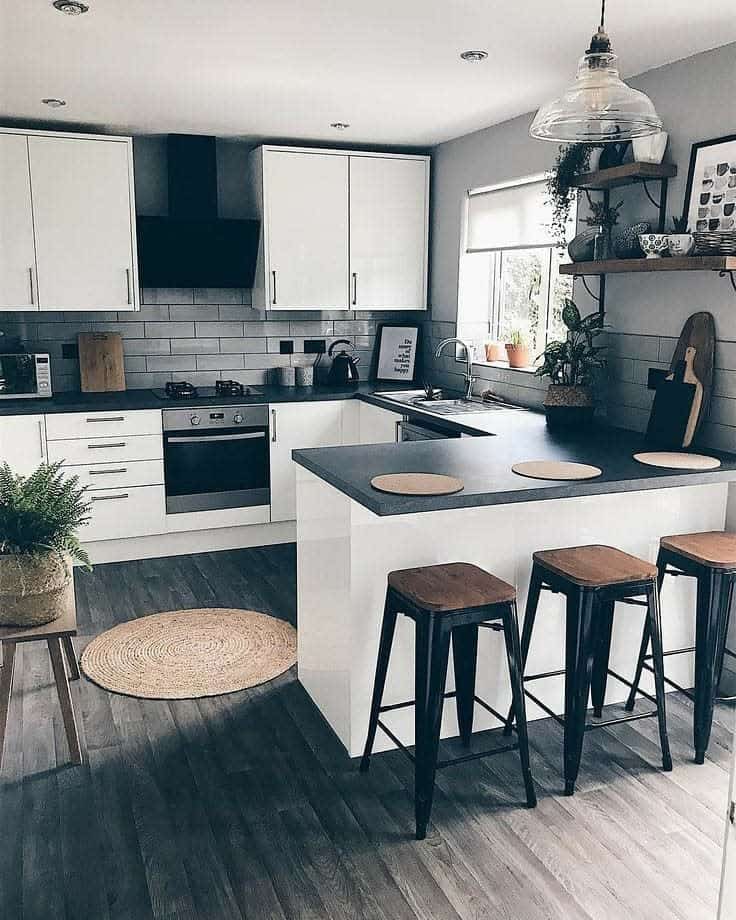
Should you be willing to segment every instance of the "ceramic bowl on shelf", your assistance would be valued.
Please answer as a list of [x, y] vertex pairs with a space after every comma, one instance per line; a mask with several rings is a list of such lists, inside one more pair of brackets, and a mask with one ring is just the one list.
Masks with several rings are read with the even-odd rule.
[[668, 235], [660, 233], [647, 233], [638, 235], [639, 243], [647, 259], [651, 259], [660, 258], [667, 249], [668, 245]]
[[632, 142], [634, 161], [642, 163], [661, 164], [663, 160], [668, 140], [668, 133], [663, 131], [654, 134], [635, 138]]
[[678, 233], [668, 235], [668, 249], [671, 256], [676, 257], [687, 257], [692, 253], [695, 247], [695, 241], [692, 234], [688, 233]]

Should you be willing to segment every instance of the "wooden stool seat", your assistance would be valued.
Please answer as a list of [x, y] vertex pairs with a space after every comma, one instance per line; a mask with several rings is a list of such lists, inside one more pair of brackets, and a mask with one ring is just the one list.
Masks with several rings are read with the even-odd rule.
[[408, 600], [419, 609], [433, 613], [452, 612], [465, 609], [511, 602], [516, 598], [515, 588], [502, 580], [474, 565], [463, 563], [445, 564], [399, 570], [389, 573], [388, 584], [393, 590]]
[[533, 554], [534, 562], [580, 587], [593, 588], [623, 583], [656, 579], [658, 570], [650, 563], [613, 547], [602, 545], [590, 545], [585, 546], [539, 551]]
[[662, 547], [704, 565], [717, 568], [736, 568], [736, 534], [718, 531], [677, 535], [663, 537], [660, 542]]

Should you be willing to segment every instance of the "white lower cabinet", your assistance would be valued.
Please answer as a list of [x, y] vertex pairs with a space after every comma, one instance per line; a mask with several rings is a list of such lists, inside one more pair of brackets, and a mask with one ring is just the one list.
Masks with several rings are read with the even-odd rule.
[[270, 406], [271, 441], [270, 446], [271, 499], [271, 521], [289, 521], [296, 519], [296, 470], [291, 456], [292, 450], [321, 447], [338, 446], [342, 444], [342, 411], [345, 404], [340, 401], [289, 403]]
[[165, 499], [163, 485], [138, 487], [123, 487], [112, 489], [98, 489], [90, 492], [88, 496], [92, 505], [91, 520], [80, 532], [80, 538], [85, 543], [90, 542], [159, 534], [164, 530]]
[[391, 443], [400, 441], [399, 424], [403, 417], [402, 415], [361, 401], [358, 405], [359, 417], [359, 444]]
[[24, 416], [10, 416], [0, 418], [0, 462], [7, 463], [16, 474], [28, 475], [47, 459], [44, 415], [26, 415]]

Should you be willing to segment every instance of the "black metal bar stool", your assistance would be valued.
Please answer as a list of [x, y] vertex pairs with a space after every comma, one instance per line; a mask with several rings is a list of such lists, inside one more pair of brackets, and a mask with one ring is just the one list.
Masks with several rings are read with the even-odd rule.
[[[368, 770], [377, 727], [381, 728], [415, 765], [416, 839], [424, 839], [431, 812], [436, 770], [450, 765], [512, 750], [519, 749], [528, 807], [537, 805], [529, 761], [525, 707], [521, 681], [521, 660], [515, 588], [472, 564], [452, 563], [396, 571], [389, 574], [367, 739], [361, 765], [361, 772]], [[504, 631], [518, 742], [486, 751], [438, 762], [438, 750], [444, 698], [456, 697], [461, 741], [468, 747], [472, 734], [474, 706], [476, 702], [503, 723], [506, 719], [475, 694], [478, 632], [480, 626]], [[381, 706], [396, 621], [400, 612], [415, 622], [415, 700], [386, 706]], [[380, 718], [380, 714], [413, 705], [415, 709], [415, 753], [411, 753]], [[445, 687], [451, 639], [452, 640], [456, 690], [446, 694]]]
[[[663, 768], [668, 772], [672, 767], [666, 724], [660, 614], [656, 566], [609, 546], [594, 545], [537, 552], [533, 554], [533, 564], [521, 644], [523, 668], [526, 664], [541, 590], [549, 590], [566, 596], [566, 663], [564, 669], [523, 676], [524, 685], [532, 681], [565, 674], [565, 713], [562, 719], [524, 686], [524, 693], [564, 728], [564, 765], [565, 795], [573, 795], [578, 774], [585, 731], [595, 728], [609, 726], [639, 718], [658, 716]], [[609, 658], [614, 607], [617, 601], [646, 606], [652, 639], [656, 697], [637, 691], [657, 707], [652, 711], [586, 724], [586, 713], [590, 694], [596, 718], [602, 717], [608, 675], [633, 689], [633, 684], [609, 668]], [[510, 712], [505, 732], [510, 733], [514, 716]]]
[[[717, 697], [717, 690], [721, 677], [725, 655], [736, 657], [726, 646], [731, 604], [736, 580], [736, 534], [721, 532], [707, 532], [669, 536], [661, 538], [658, 561], [660, 590], [666, 575], [693, 577], [697, 579], [696, 630], [695, 646], [664, 651], [664, 657], [695, 652], [695, 681], [694, 692], [689, 691], [665, 676], [665, 682], [686, 695], [694, 704], [694, 743], [696, 763], [703, 764], [710, 738], [715, 700], [734, 700], [733, 696]], [[647, 621], [644, 628], [639, 658], [633, 686], [627, 705], [628, 710], [634, 710], [635, 696], [643, 668], [653, 669], [650, 663], [652, 656], [647, 654], [650, 638], [650, 629]]]

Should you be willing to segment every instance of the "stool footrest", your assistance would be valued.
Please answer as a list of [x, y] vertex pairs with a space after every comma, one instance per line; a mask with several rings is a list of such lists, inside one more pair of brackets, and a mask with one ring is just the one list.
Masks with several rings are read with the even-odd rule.
[[525, 682], [542, 679], [555, 676], [560, 676], [566, 673], [565, 668], [561, 669], [545, 672], [524, 676], [523, 680]]
[[[402, 702], [379, 707], [379, 713], [388, 712], [410, 707], [415, 705], [415, 700], [409, 700], [411, 701]], [[456, 691], [450, 691], [443, 694], [443, 699], [454, 698], [456, 695]]]
[[455, 758], [451, 758], [443, 761], [438, 761], [436, 768], [441, 769], [446, 767], [508, 752], [520, 749], [518, 743], [514, 743], [501, 746], [497, 748], [469, 754]]
[[[668, 685], [672, 687], [676, 690], [684, 694], [693, 703], [695, 698], [694, 693], [678, 684], [666, 676], [664, 676], [663, 681]], [[642, 662], [642, 667], [653, 673], [653, 666], [646, 660]], [[651, 656], [647, 656], [647, 658], [651, 658]]]

